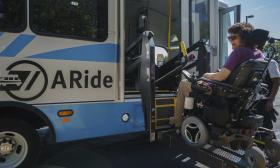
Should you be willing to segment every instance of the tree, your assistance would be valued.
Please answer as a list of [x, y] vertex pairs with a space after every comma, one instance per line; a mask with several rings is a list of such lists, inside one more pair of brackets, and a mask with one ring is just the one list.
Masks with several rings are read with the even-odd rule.
[[[275, 44], [272, 45], [276, 48], [276, 54], [274, 59], [278, 62], [279, 66], [280, 64], [280, 41], [276, 41]], [[268, 43], [267, 46], [266, 44], [263, 50], [265, 52], [267, 52], [269, 47]]]

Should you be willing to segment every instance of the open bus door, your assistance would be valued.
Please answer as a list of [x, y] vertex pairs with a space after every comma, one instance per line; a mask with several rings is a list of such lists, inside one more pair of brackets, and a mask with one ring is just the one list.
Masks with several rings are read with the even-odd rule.
[[145, 115], [145, 120], [146, 130], [148, 131], [149, 137], [150, 142], [151, 142], [155, 141], [156, 137], [155, 126], [156, 126], [155, 115], [155, 60], [154, 62], [155, 54], [155, 46], [153, 38], [153, 33], [148, 31], [147, 31], [143, 33], [142, 42], [141, 58], [139, 59], [141, 60], [140, 67], [140, 78], [139, 85], [141, 96], [142, 101], [142, 105]]
[[227, 38], [228, 32], [228, 28], [234, 24], [238, 22], [240, 22], [241, 9], [241, 5], [236, 5], [238, 6], [227, 7], [229, 8], [224, 8], [220, 9], [219, 14], [220, 22], [220, 26], [219, 31], [220, 29], [219, 36], [219, 47], [220, 45], [219, 54], [219, 65], [220, 67], [223, 66], [228, 56], [231, 52], [232, 51], [231, 46]]
[[[181, 8], [179, 1], [166, 0], [162, 2], [159, 0], [151, 1], [148, 6], [140, 1], [134, 0], [130, 0], [125, 3], [126, 15], [125, 14], [127, 34], [126, 34], [125, 63], [125, 98], [139, 98], [141, 96], [145, 118], [146, 129], [149, 133], [150, 141], [153, 141], [157, 138], [156, 133], [170, 129], [169, 120], [174, 114], [176, 91], [181, 78], [181, 68], [188, 65], [182, 64], [182, 56], [180, 50], [179, 44], [181, 40], [181, 33], [180, 28], [181, 14], [180, 10], [174, 10], [180, 8]], [[209, 71], [209, 67], [204, 65], [209, 65], [209, 54], [204, 50], [197, 50], [199, 55], [197, 60], [187, 66], [190, 67], [198, 67], [199, 74]], [[188, 52], [198, 49], [200, 45], [197, 44], [188, 48]], [[156, 61], [162, 61], [162, 65], [159, 64], [155, 65]], [[150, 30], [154, 32], [155, 36], [150, 32], [145, 30]], [[166, 51], [167, 57], [165, 55], [162, 51]], [[154, 37], [157, 44], [154, 44]], [[204, 44], [203, 42], [199, 42], [199, 44]], [[157, 10], [161, 11], [159, 14]], [[158, 19], [159, 17], [163, 19]]]

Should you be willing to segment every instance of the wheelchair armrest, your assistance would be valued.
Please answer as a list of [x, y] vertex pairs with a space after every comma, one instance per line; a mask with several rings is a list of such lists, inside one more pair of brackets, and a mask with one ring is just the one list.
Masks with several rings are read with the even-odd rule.
[[199, 79], [197, 80], [202, 80], [202, 81], [211, 83], [219, 86], [231, 89], [236, 89], [234, 90], [238, 89], [233, 86], [229, 84], [224, 83], [219, 81], [212, 80], [202, 77]]
[[261, 85], [260, 83], [261, 87], [268, 88], [269, 86], [269, 85], [265, 83], [261, 83]]

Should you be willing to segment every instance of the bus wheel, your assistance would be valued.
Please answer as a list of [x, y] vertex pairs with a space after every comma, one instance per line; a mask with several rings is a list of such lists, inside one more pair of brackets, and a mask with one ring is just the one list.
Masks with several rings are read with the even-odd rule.
[[37, 160], [39, 156], [40, 148], [40, 139], [38, 134], [36, 130], [29, 124], [21, 120], [17, 119], [0, 119], [0, 168], [13, 168], [17, 167], [18, 168], [29, 167], [27, 168], [33, 167]]

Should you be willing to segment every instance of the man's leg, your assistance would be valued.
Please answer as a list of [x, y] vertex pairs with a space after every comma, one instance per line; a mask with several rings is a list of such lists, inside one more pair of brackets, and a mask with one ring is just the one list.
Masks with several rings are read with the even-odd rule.
[[257, 112], [258, 114], [263, 116], [264, 117], [263, 126], [265, 128], [269, 129], [273, 129], [273, 125], [272, 120], [270, 113], [273, 113], [271, 112], [266, 112], [265, 109], [266, 101], [268, 100], [262, 100], [258, 103], [257, 110], [258, 108]]
[[175, 124], [175, 127], [180, 128], [183, 120], [184, 110], [184, 106], [185, 98], [188, 97], [190, 92], [191, 92], [191, 83], [186, 80], [182, 80], [180, 83], [178, 90], [176, 102], [176, 105], [174, 114], [174, 118], [171, 120], [175, 120], [170, 122], [172, 125]]

